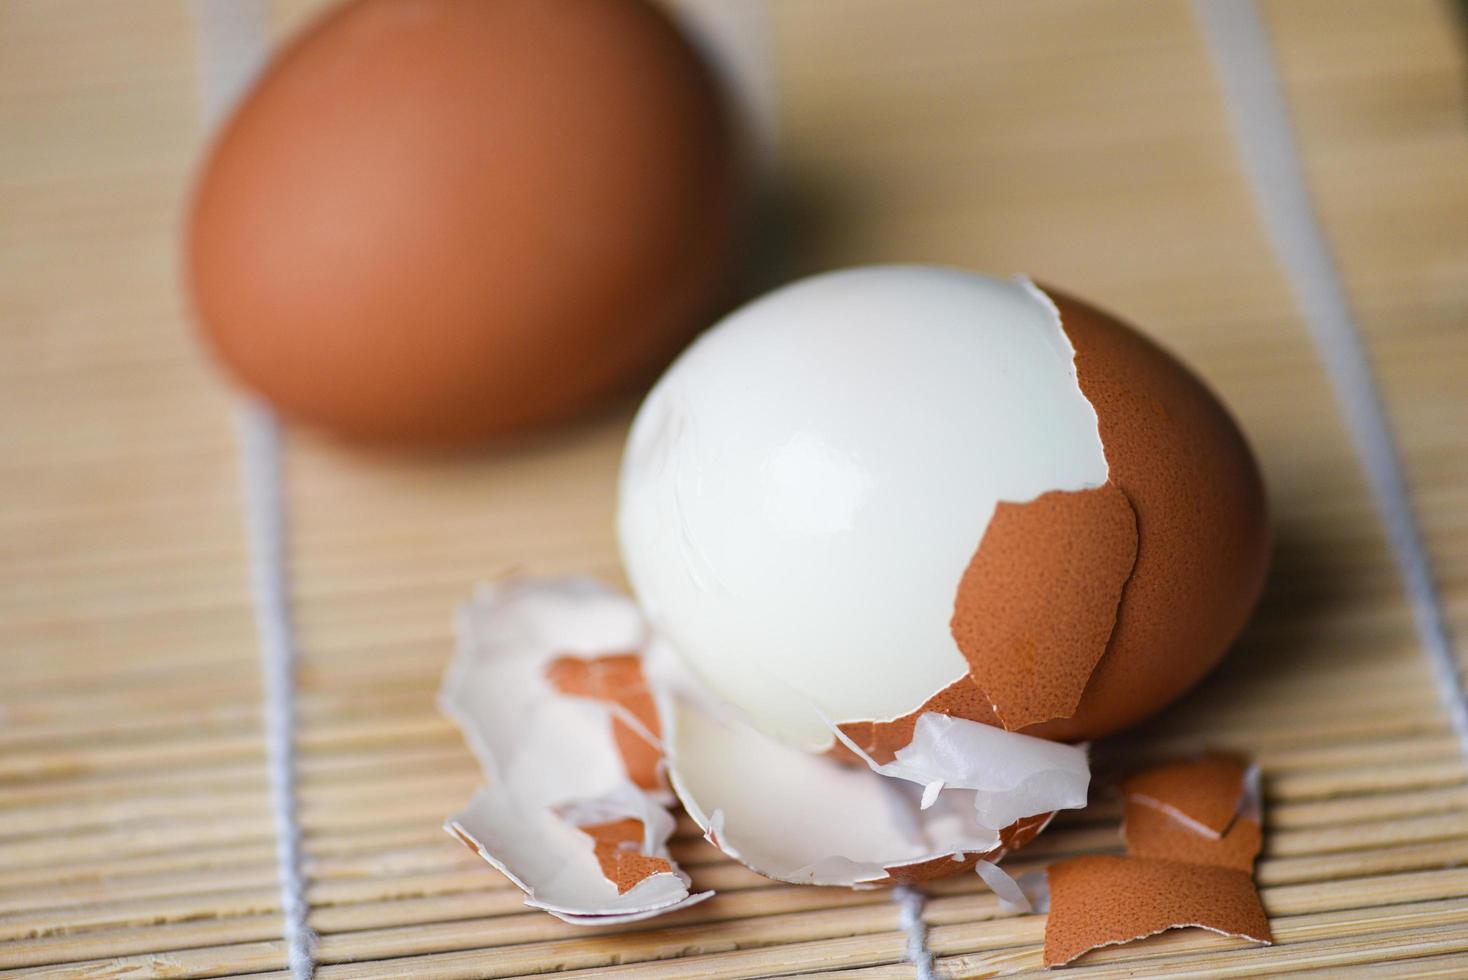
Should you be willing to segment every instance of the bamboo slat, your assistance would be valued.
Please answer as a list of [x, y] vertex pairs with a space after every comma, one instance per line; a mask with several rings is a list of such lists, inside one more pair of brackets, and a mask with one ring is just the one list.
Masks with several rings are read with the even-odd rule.
[[[1032, 0], [1021, 5], [948, 0], [783, 0], [765, 5], [776, 86], [782, 277], [859, 262], [924, 261], [1035, 275], [1118, 310], [1192, 362], [1238, 413], [1264, 464], [1278, 533], [1274, 572], [1256, 621], [1207, 683], [1142, 729], [1096, 747], [1098, 774], [1210, 745], [1247, 751], [1263, 766], [1266, 834], [1257, 877], [1279, 944], [1265, 950], [1190, 929], [1091, 954], [1071, 969], [1084, 976], [1468, 975], [1468, 773], [1422, 656], [1409, 605], [1324, 370], [1268, 249], [1238, 164], [1205, 48], [1185, 0]], [[175, 274], [182, 198], [201, 139], [193, 23], [182, 3], [11, 0], [0, 8], [0, 977], [286, 977], [230, 397], [191, 339]], [[658, 921], [588, 931], [523, 908], [519, 892], [438, 829], [479, 781], [474, 763], [433, 702], [451, 645], [451, 612], [475, 581], [512, 571], [585, 571], [620, 580], [612, 527], [616, 467], [633, 399], [516, 450], [452, 460], [366, 456], [299, 432], [286, 441], [293, 591], [300, 649], [299, 810], [320, 977], [914, 977], [898, 909], [887, 894], [776, 885], [724, 859], [682, 819], [671, 851], [716, 898]], [[1264, 0], [1311, 186], [1381, 384], [1446, 610], [1460, 638], [1468, 633], [1468, 205], [1468, 58], [1447, 0]], [[940, 976], [1026, 976], [1039, 972], [1043, 917], [1006, 915], [976, 876], [932, 883], [922, 915]], [[1104, 797], [1083, 813], [1066, 815], [1012, 863], [1020, 871], [1069, 855], [1119, 850], [1119, 806]], [[271, 24], [283, 36], [325, 0], [272, 0]]]

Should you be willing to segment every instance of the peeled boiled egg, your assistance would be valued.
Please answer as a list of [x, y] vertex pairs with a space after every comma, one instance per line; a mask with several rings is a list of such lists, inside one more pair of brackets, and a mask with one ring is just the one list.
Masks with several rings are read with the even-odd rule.
[[1176, 360], [1118, 320], [1035, 283], [925, 267], [875, 267], [832, 273], [787, 286], [733, 313], [682, 354], [649, 394], [634, 423], [624, 457], [618, 520], [624, 561], [637, 602], [589, 579], [516, 579], [483, 588], [460, 614], [460, 644], [439, 699], [482, 761], [488, 782], [447, 827], [524, 890], [526, 903], [574, 923], [612, 923], [665, 913], [705, 899], [667, 849], [675, 799], [714, 846], [763, 875], [786, 882], [867, 888], [976, 871], [1008, 906], [1028, 908], [1027, 889], [997, 865], [1044, 830], [1057, 811], [1086, 806], [1090, 776], [1085, 747], [1064, 743], [1109, 733], [1151, 714], [1204, 674], [1236, 635], [1259, 593], [1269, 544], [1259, 472], [1241, 433], [1215, 396]]
[[715, 696], [738, 710], [754, 728], [786, 744], [817, 752], [841, 743], [881, 764], [913, 740], [916, 722], [928, 712], [1067, 741], [1100, 737], [1151, 715], [1203, 676], [1236, 637], [1262, 589], [1269, 540], [1260, 472], [1239, 428], [1211, 391], [1171, 355], [1110, 315], [1022, 278], [1003, 280], [949, 269], [893, 266], [833, 272], [785, 287], [732, 314], [686, 350], [651, 391], [634, 422], [621, 474], [619, 532], [626, 571], [652, 629]]
[[416, 445], [458, 444], [499, 437], [567, 417], [661, 366], [714, 311], [724, 295], [738, 238], [738, 165], [727, 111], [706, 63], [656, 5], [636, 0], [355, 0], [338, 7], [283, 49], [221, 130], [203, 166], [189, 220], [187, 270], [198, 320], [213, 349], [237, 380], [275, 404], [287, 416], [355, 439]]

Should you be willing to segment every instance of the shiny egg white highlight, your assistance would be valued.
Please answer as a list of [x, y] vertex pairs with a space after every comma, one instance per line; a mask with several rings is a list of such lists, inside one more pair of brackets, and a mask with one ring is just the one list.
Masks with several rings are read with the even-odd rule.
[[999, 502], [1025, 502], [1047, 492], [1101, 487], [1109, 476], [1094, 409], [1079, 389], [1073, 351], [1051, 299], [1026, 279], [1002, 280], [938, 267], [892, 266], [846, 270], [799, 281], [743, 307], [706, 333], [673, 364], [646, 399], [634, 422], [621, 472], [618, 528], [626, 573], [653, 628], [714, 695], [738, 709], [754, 727], [788, 744], [817, 751], [831, 745], [833, 723], [896, 719], [969, 672], [949, 628], [957, 586]]

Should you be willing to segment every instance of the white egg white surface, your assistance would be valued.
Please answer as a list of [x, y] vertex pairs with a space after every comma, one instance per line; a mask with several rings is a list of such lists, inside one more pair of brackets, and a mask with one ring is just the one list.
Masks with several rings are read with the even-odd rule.
[[999, 501], [1024, 502], [1049, 491], [1102, 486], [1108, 473], [1094, 410], [1079, 389], [1072, 348], [1050, 299], [1026, 279], [1003, 280], [942, 268], [888, 265], [824, 274], [782, 288], [733, 313], [687, 350], [656, 385], [635, 420], [622, 468], [618, 524], [624, 563], [638, 598], [656, 630], [712, 690], [769, 735], [807, 749], [829, 746], [832, 723], [889, 719], [907, 714], [968, 671], [949, 628], [958, 583]]

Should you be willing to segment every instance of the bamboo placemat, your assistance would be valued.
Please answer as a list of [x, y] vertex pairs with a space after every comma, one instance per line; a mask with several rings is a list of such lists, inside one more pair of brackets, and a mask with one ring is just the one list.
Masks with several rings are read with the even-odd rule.
[[[769, 8], [790, 273], [894, 259], [1032, 273], [1123, 312], [1193, 362], [1237, 410], [1265, 465], [1279, 532], [1273, 579], [1258, 619], [1222, 668], [1196, 693], [1141, 732], [1097, 749], [1099, 766], [1214, 744], [1254, 753], [1265, 771], [1267, 836], [1258, 875], [1280, 944], [1264, 950], [1188, 930], [1088, 956], [1083, 975], [1261, 975], [1303, 970], [1430, 976], [1468, 975], [1468, 776], [1422, 655], [1400, 582], [1323, 370], [1260, 231], [1196, 23], [1184, 2], [780, 0]], [[8, 977], [286, 976], [263, 748], [257, 642], [251, 623], [231, 401], [189, 339], [174, 274], [181, 195], [201, 136], [192, 21], [181, 3], [11, 0], [0, 6], [0, 693], [0, 967]], [[451, 462], [372, 457], [293, 435], [286, 456], [300, 670], [300, 809], [320, 976], [747, 976], [912, 977], [897, 907], [887, 893], [777, 886], [723, 859], [684, 823], [673, 854], [719, 897], [670, 918], [614, 930], [577, 929], [520, 906], [521, 895], [438, 828], [479, 778], [455, 731], [435, 713], [432, 696], [451, 645], [449, 612], [474, 581], [513, 569], [590, 571], [619, 580], [610, 520], [626, 408], [513, 451]], [[1381, 381], [1445, 602], [1460, 637], [1468, 634], [1468, 135], [1464, 54], [1451, 7], [1431, 2], [1277, 0], [1266, 5], [1311, 183]], [[922, 915], [942, 975], [1005, 975], [1038, 970], [1042, 917], [1005, 915], [973, 876], [934, 884]], [[1118, 847], [1115, 810], [1104, 803], [1061, 821], [1013, 864]], [[316, 4], [274, 7], [282, 31]]]

